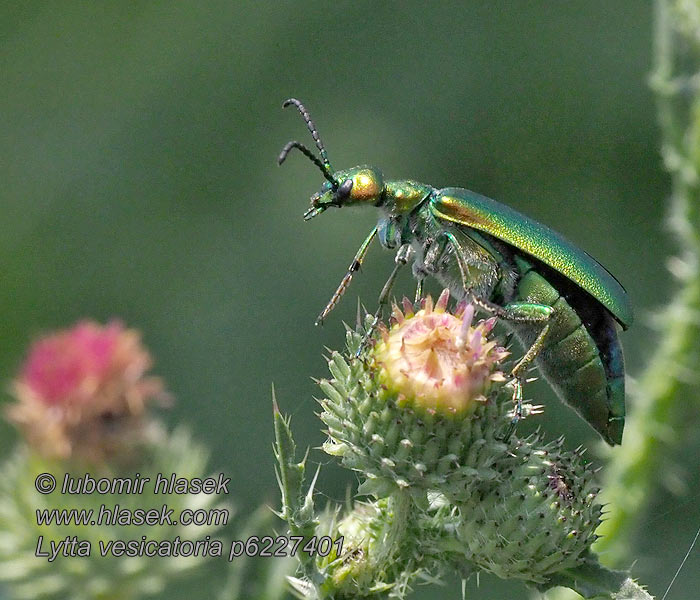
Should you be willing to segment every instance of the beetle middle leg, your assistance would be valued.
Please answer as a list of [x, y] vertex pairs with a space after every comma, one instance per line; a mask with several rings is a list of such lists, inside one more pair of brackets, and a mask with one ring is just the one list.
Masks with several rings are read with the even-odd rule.
[[423, 245], [423, 257], [421, 261], [416, 260], [413, 264], [413, 274], [417, 282], [414, 300], [414, 304], [418, 305], [423, 295], [425, 278], [429, 275], [434, 275], [439, 272], [439, 264], [444, 255], [447, 246], [448, 238], [442, 233], [437, 239], [431, 238], [427, 239]]
[[423, 295], [424, 283], [424, 277], [417, 278], [416, 290], [414, 300], [414, 305], [417, 305], [420, 301]]
[[410, 261], [413, 255], [413, 248], [408, 244], [404, 244], [399, 249], [395, 257], [395, 265], [388, 279], [383, 287], [378, 300], [379, 305], [372, 323], [366, 332], [355, 356], [358, 358], [377, 326], [382, 315], [384, 307], [388, 304], [389, 298], [399, 271], [404, 266]]

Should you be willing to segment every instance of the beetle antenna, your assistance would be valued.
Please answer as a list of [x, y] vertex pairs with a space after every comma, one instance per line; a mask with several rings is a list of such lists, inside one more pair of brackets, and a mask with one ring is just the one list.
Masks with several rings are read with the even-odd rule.
[[281, 165], [286, 159], [290, 151], [295, 148], [301, 152], [320, 169], [326, 179], [331, 183], [333, 190], [337, 189], [339, 185], [337, 180], [332, 175], [327, 166], [323, 163], [304, 145], [297, 141], [290, 141], [283, 148], [278, 157], [278, 164]]
[[283, 108], [293, 105], [297, 108], [306, 123], [309, 130], [315, 142], [321, 156], [324, 165], [329, 172], [333, 172], [328, 158], [327, 153], [318, 133], [315, 125], [311, 118], [309, 113], [301, 102], [295, 98], [289, 98], [283, 102]]

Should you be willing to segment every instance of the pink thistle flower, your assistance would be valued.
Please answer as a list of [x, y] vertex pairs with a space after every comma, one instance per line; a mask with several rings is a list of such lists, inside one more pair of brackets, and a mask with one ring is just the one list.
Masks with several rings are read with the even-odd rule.
[[120, 451], [143, 435], [146, 404], [153, 399], [165, 399], [162, 382], [156, 377], [144, 376], [153, 364], [150, 355], [141, 343], [139, 333], [115, 321], [103, 326], [91, 321], [81, 321], [71, 328], [46, 335], [32, 344], [27, 357], [11, 389], [17, 400], [7, 411], [9, 419], [21, 429], [30, 445], [46, 456], [63, 458], [76, 457], [98, 462]]
[[421, 309], [414, 315], [409, 301], [403, 301], [404, 312], [397, 306], [393, 307], [393, 323], [390, 329], [381, 330], [382, 338], [375, 347], [374, 356], [381, 371], [382, 384], [404, 398], [403, 402], [432, 411], [455, 414], [473, 410], [478, 402], [485, 401], [492, 382], [505, 380], [504, 373], [496, 368], [510, 353], [488, 338], [495, 323], [494, 319], [483, 320], [473, 325], [474, 307], [470, 304], [460, 305], [453, 315], [447, 311], [449, 290], [444, 290], [435, 304], [430, 296], [423, 300]]

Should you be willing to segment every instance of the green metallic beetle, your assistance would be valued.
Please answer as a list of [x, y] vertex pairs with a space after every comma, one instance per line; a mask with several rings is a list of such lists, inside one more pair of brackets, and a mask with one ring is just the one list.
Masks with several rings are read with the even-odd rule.
[[287, 143], [278, 157], [279, 165], [295, 147], [320, 169], [326, 180], [320, 192], [314, 195], [304, 217], [307, 221], [331, 207], [374, 206], [380, 211], [379, 221], [360, 247], [340, 285], [316, 322], [321, 322], [336, 305], [359, 268], [373, 239], [377, 236], [383, 248], [397, 249], [394, 269], [381, 294], [379, 315], [401, 266], [412, 262], [414, 275], [418, 282], [416, 297], [421, 297], [424, 277], [432, 276], [449, 289], [455, 298], [469, 300], [485, 311], [503, 319], [528, 351], [512, 370], [516, 421], [521, 411], [523, 375], [533, 360], [559, 397], [574, 409], [611, 445], [621, 444], [625, 412], [624, 359], [615, 323], [626, 329], [634, 320], [627, 294], [619, 282], [593, 258], [550, 229], [496, 201], [462, 188], [439, 189], [410, 180], [385, 181], [381, 171], [368, 165], [334, 172], [310, 115], [299, 101], [290, 97], [283, 106], [294, 105], [302, 115], [320, 152], [320, 159], [297, 140]]

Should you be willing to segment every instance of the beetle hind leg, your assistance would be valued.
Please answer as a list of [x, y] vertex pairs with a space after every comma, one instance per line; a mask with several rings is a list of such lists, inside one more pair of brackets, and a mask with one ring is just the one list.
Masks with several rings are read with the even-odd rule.
[[468, 267], [464, 258], [464, 252], [461, 245], [452, 232], [445, 232], [446, 237], [454, 248], [466, 300], [471, 302], [486, 312], [508, 321], [520, 323], [545, 323], [530, 347], [522, 358], [516, 363], [511, 372], [513, 392], [514, 416], [504, 438], [506, 440], [511, 436], [518, 422], [523, 416], [523, 386], [527, 369], [537, 356], [544, 346], [545, 339], [550, 329], [549, 320], [554, 311], [552, 306], [545, 304], [526, 302], [512, 302], [502, 306], [480, 297], [474, 293], [469, 284]]
[[522, 357], [515, 365], [511, 371], [511, 384], [513, 388], [513, 395], [512, 399], [514, 407], [513, 418], [503, 439], [508, 440], [513, 433], [518, 423], [523, 417], [523, 388], [526, 372], [544, 346], [545, 339], [550, 329], [548, 321], [554, 309], [548, 305], [533, 303], [514, 302], [508, 304], [503, 307], [497, 306], [504, 319], [516, 322], [544, 322], [544, 325], [531, 345]]
[[518, 361], [511, 371], [512, 378], [510, 384], [514, 387], [512, 400], [514, 406], [513, 417], [504, 437], [506, 442], [514, 432], [518, 422], [523, 418], [523, 386], [526, 372], [543, 347], [545, 339], [551, 326], [546, 322], [544, 326], [533, 343], [522, 358]]
[[523, 389], [528, 369], [545, 345], [545, 340], [550, 330], [549, 318], [554, 311], [553, 307], [543, 304], [513, 302], [502, 307], [491, 302], [478, 298], [468, 291], [467, 295], [470, 300], [485, 311], [509, 321], [521, 323], [544, 323], [535, 340], [511, 370], [511, 379], [509, 383], [513, 388], [513, 394], [512, 399], [514, 407], [513, 417], [504, 437], [506, 442], [514, 432], [518, 422], [523, 418]]

